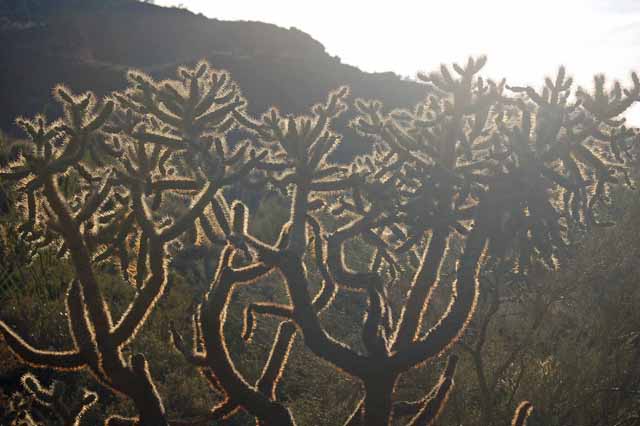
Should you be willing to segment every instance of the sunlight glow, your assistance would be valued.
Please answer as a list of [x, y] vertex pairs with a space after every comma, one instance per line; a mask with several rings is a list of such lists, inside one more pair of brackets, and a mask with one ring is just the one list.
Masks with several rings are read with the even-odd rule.
[[[238, 0], [231, 2], [213, 2], [209, 0], [186, 0], [182, 4], [192, 11], [223, 20], [247, 20], [269, 22], [286, 28], [295, 27], [309, 34], [324, 45], [329, 54], [339, 56], [343, 62], [371, 72], [393, 71], [401, 75], [413, 77], [420, 70], [432, 70], [441, 63], [460, 62], [470, 55], [488, 54], [489, 60], [484, 74], [497, 79], [505, 76], [512, 85], [542, 85], [544, 76], [554, 74], [561, 63], [581, 86], [591, 87], [593, 73], [602, 73], [628, 84], [631, 70], [640, 71], [640, 2], [631, 0], [491, 0], [355, 1], [326, 0], [322, 2], [307, 2], [284, 0], [265, 2]], [[634, 110], [629, 118], [640, 126], [640, 112]], [[159, 0], [158, 5], [175, 5], [176, 0]]]

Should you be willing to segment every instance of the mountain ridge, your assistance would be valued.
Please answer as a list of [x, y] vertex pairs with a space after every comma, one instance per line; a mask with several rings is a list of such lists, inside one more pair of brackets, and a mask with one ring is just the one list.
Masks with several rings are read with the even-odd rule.
[[[299, 29], [288, 29], [256, 21], [223, 21], [178, 8], [168, 8], [140, 2], [121, 0], [110, 6], [79, 6], [45, 16], [38, 22], [23, 25], [14, 17], [0, 29], [0, 81], [0, 128], [12, 134], [17, 131], [13, 123], [16, 116], [31, 116], [37, 113], [58, 114], [58, 108], [50, 95], [52, 87], [61, 82], [77, 92], [91, 90], [100, 96], [125, 86], [127, 69], [134, 68], [147, 72], [156, 78], [173, 77], [178, 65], [194, 63], [205, 58], [216, 68], [228, 70], [249, 101], [248, 110], [256, 115], [275, 105], [285, 113], [303, 113], [312, 105], [323, 100], [328, 92], [343, 85], [350, 86], [353, 97], [378, 98], [391, 108], [412, 106], [424, 98], [427, 92], [426, 87], [420, 83], [404, 80], [393, 73], [366, 73], [354, 66], [341, 63], [340, 58], [330, 56], [321, 43]], [[347, 138], [358, 140], [357, 135], [346, 128], [347, 115], [343, 124]]]

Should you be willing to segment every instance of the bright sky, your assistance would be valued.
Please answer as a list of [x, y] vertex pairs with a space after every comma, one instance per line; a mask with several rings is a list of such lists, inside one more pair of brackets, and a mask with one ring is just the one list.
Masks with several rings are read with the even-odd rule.
[[[470, 55], [487, 54], [489, 59], [483, 75], [496, 78], [507, 77], [509, 84], [542, 84], [544, 76], [554, 74], [560, 64], [564, 64], [579, 84], [590, 87], [593, 73], [602, 73], [628, 84], [631, 69], [640, 72], [640, 0], [395, 0], [329, 0], [308, 2], [288, 0], [234, 0], [230, 1], [182, 0], [182, 4], [192, 11], [223, 20], [252, 20], [272, 23], [286, 28], [295, 27], [309, 34], [324, 45], [329, 54], [339, 56], [343, 63], [354, 65], [366, 71], [392, 71], [405, 76], [414, 76], [418, 70], [432, 70], [441, 63], [462, 62]], [[640, 125], [640, 106], [629, 117], [633, 124]], [[156, 0], [158, 5], [177, 5], [180, 0]]]

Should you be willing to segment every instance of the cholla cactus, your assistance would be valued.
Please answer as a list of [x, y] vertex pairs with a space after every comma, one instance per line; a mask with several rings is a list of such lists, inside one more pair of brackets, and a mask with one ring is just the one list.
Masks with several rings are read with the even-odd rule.
[[56, 414], [60, 423], [65, 426], [79, 426], [81, 419], [84, 414], [97, 400], [97, 394], [85, 389], [83, 397], [80, 401], [69, 401], [69, 397], [73, 397], [73, 392], [68, 392], [63, 382], [54, 382], [50, 388], [44, 388], [36, 377], [32, 374], [25, 374], [22, 378], [23, 387], [30, 393], [38, 404], [48, 407]]
[[512, 426], [526, 426], [528, 417], [530, 416], [533, 409], [531, 403], [527, 401], [523, 401], [517, 408], [512, 421]]
[[[26, 215], [20, 233], [35, 244], [57, 246], [61, 256], [68, 255], [77, 273], [66, 294], [72, 349], [48, 352], [34, 348], [0, 321], [0, 330], [13, 352], [32, 366], [64, 370], [86, 368], [103, 384], [132, 400], [140, 416], [131, 420], [115, 416], [107, 420], [108, 425], [166, 425], [186, 422], [168, 419], [143, 354], [126, 359], [122, 353], [136, 335], [165, 289], [168, 257], [178, 247], [195, 243], [221, 247], [215, 277], [193, 316], [191, 344], [171, 325], [173, 344], [226, 399], [195, 423], [230, 417], [241, 408], [255, 417], [258, 425], [295, 425], [293, 414], [277, 399], [276, 390], [298, 331], [312, 353], [362, 382], [365, 395], [344, 424], [375, 426], [402, 422], [414, 426], [433, 424], [451, 392], [457, 358], [452, 356], [432, 392], [416, 401], [395, 401], [395, 389], [400, 375], [449, 351], [466, 329], [478, 299], [477, 275], [487, 256], [499, 258], [513, 248], [521, 251], [520, 267], [524, 271], [534, 250], [548, 260], [563, 242], [562, 228], [570, 219], [596, 224], [593, 208], [622, 166], [602, 160], [586, 145], [604, 140], [620, 163], [631, 134], [616, 117], [638, 97], [639, 82], [623, 96], [619, 85], [606, 95], [599, 79], [594, 95], [582, 94], [583, 103], [567, 104], [570, 85], [562, 71], [541, 95], [529, 88], [510, 88], [524, 97], [505, 95], [505, 85], [477, 77], [485, 58], [454, 66], [457, 78], [446, 67], [424, 78], [434, 86], [434, 95], [413, 111], [384, 112], [380, 102], [355, 101], [360, 114], [352, 125], [375, 142], [372, 152], [346, 164], [332, 163], [328, 157], [342, 140], [333, 123], [347, 108], [348, 89], [340, 87], [306, 116], [283, 116], [274, 108], [257, 120], [245, 112], [245, 100], [227, 74], [200, 63], [194, 69], [179, 68], [177, 79], [158, 82], [140, 72], [129, 72], [130, 88], [96, 104], [91, 94], [75, 96], [61, 86], [54, 91], [66, 110], [64, 118], [49, 124], [43, 117], [19, 121], [32, 142], [1, 176], [19, 183]], [[240, 285], [254, 285], [271, 272], [278, 272], [290, 300], [285, 304], [254, 302], [246, 306], [243, 337], [249, 341], [263, 314], [282, 319], [260, 378], [251, 384], [236, 368], [223, 331], [234, 290]], [[278, 190], [290, 196], [290, 216], [275, 244], [263, 241], [250, 233], [251, 212], [241, 201], [227, 201], [223, 189], [232, 185]], [[364, 354], [331, 337], [324, 328], [319, 314], [330, 305], [338, 288], [366, 293], [368, 300], [362, 335]], [[458, 232], [464, 242], [448, 309], [431, 329], [424, 330], [423, 318], [439, 280], [439, 273], [452, 233]], [[118, 264], [123, 279], [138, 291], [121, 318], [113, 318], [95, 275], [103, 263]], [[396, 316], [386, 290], [400, 279], [405, 254], [419, 260], [405, 300]], [[365, 271], [349, 267], [345, 244], [358, 238], [371, 248], [371, 262]], [[224, 136], [235, 127], [249, 137], [232, 147]], [[313, 296], [309, 268], [317, 269], [324, 285]], [[564, 190], [567, 209], [558, 208], [556, 187]], [[592, 182], [584, 175], [590, 169], [597, 176]]]
[[[254, 151], [229, 153], [224, 136], [234, 124], [233, 112], [245, 105], [238, 90], [225, 73], [217, 72], [202, 62], [193, 70], [179, 69], [179, 80], [157, 83], [141, 73], [129, 73], [131, 88], [96, 105], [92, 93], [74, 97], [64, 86], [53, 90], [66, 111], [63, 119], [49, 124], [43, 117], [19, 121], [32, 143], [3, 173], [2, 178], [17, 181], [24, 201], [25, 221], [20, 230], [24, 238], [43, 246], [56, 245], [61, 255], [68, 254], [77, 274], [67, 290], [67, 310], [74, 347], [63, 351], [45, 351], [34, 348], [17, 335], [4, 323], [0, 323], [2, 334], [13, 351], [24, 361], [34, 366], [66, 370], [86, 368], [103, 384], [132, 399], [140, 415], [136, 421], [143, 426], [169, 424], [162, 402], [156, 391], [144, 356], [138, 353], [126, 360], [122, 352], [140, 329], [165, 288], [167, 271], [167, 244], [178, 242], [189, 233], [211, 228], [208, 217], [213, 198], [225, 187], [246, 177], [262, 156]], [[96, 273], [104, 262], [118, 263], [124, 279], [137, 289], [136, 295], [120, 318], [113, 318], [96, 278]], [[163, 209], [164, 199], [192, 200], [179, 211]]]

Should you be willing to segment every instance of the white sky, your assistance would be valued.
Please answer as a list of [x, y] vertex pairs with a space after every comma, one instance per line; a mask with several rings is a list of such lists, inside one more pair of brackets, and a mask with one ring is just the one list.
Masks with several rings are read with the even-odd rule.
[[[366, 71], [392, 71], [404, 76], [414, 76], [418, 70], [432, 70], [441, 63], [462, 62], [470, 55], [487, 54], [489, 59], [483, 75], [496, 78], [506, 77], [512, 85], [542, 84], [544, 76], [554, 74], [560, 64], [564, 64], [579, 84], [590, 87], [593, 73], [602, 73], [628, 84], [631, 69], [640, 72], [640, 0], [422, 0], [418, 1], [344, 0], [305, 1], [279, 0], [262, 1], [156, 0], [158, 5], [175, 5], [181, 3], [190, 10], [223, 20], [252, 20], [272, 23], [286, 28], [295, 27], [309, 34], [324, 45], [329, 54], [339, 56], [343, 63], [354, 65]], [[640, 107], [628, 117], [634, 125], [640, 125]]]

